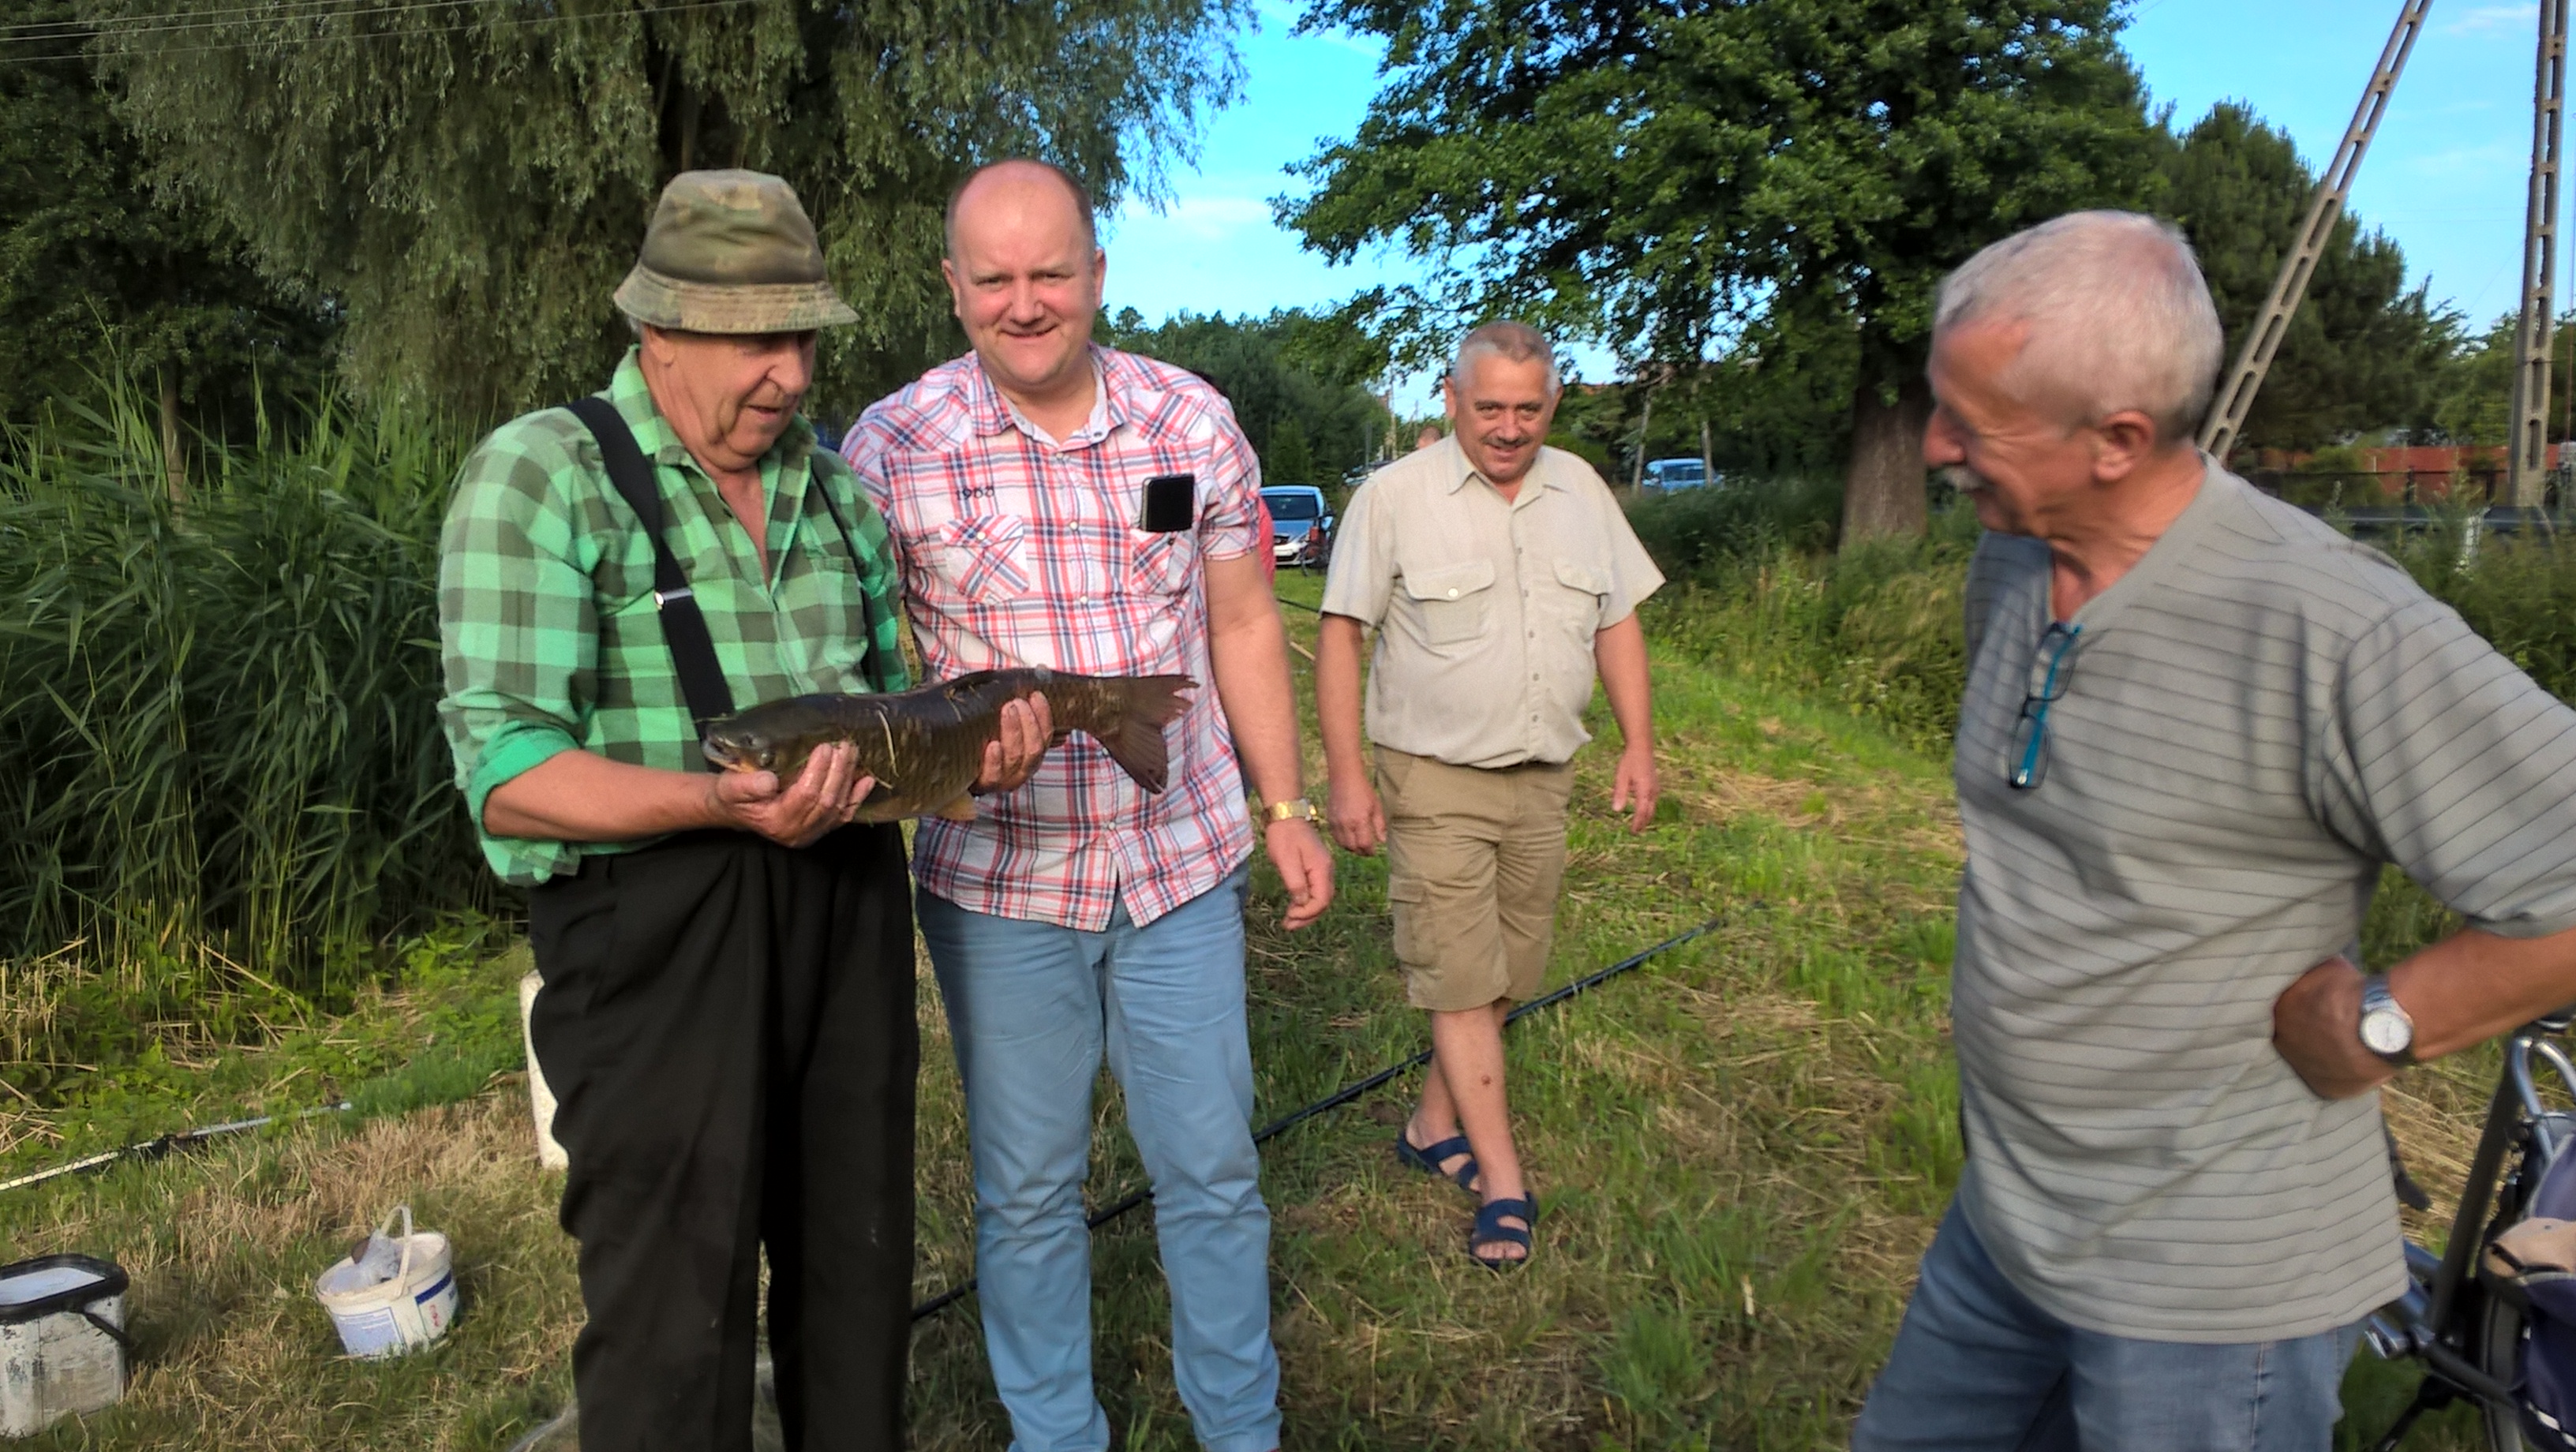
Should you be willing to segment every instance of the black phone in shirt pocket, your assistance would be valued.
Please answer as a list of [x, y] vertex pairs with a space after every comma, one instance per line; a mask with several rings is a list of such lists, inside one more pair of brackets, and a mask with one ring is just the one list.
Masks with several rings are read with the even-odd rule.
[[1196, 474], [1185, 473], [1150, 476], [1145, 482], [1137, 529], [1143, 532], [1165, 534], [1184, 532], [1195, 527]]

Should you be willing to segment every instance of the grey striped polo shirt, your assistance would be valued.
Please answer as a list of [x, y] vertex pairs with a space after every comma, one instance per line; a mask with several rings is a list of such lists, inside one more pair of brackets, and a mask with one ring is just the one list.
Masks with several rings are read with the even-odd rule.
[[2044, 772], [2029, 790], [2009, 787], [2005, 771], [2050, 623], [2048, 550], [2039, 540], [1989, 533], [1976, 552], [1966, 592], [1970, 669], [1953, 763], [1968, 852], [1959, 903], [1953, 1015], [1969, 1153], [1961, 1203], [1996, 1264], [2051, 1314], [2082, 1328], [2166, 1341], [2239, 1342], [2299, 1336], [2351, 1323], [2404, 1287], [2400, 1245], [2376, 1094], [2329, 1104], [2310, 1092], [2270, 1045], [2272, 1002], [2301, 972], [2354, 945], [2381, 863], [2394, 863], [2481, 929], [2522, 938], [2576, 927], [2576, 715], [2494, 651], [2391, 561], [2211, 465], [2192, 504], [2131, 571], [2067, 622], [2080, 627], [2048, 718]]

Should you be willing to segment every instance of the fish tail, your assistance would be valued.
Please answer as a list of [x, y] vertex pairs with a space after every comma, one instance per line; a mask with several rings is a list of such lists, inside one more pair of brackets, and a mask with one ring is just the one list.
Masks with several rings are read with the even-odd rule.
[[1149, 792], [1161, 793], [1168, 783], [1168, 749], [1162, 729], [1179, 716], [1189, 703], [1181, 693], [1196, 687], [1194, 680], [1181, 674], [1101, 679], [1102, 707], [1096, 719], [1081, 727], [1094, 737], [1129, 776]]

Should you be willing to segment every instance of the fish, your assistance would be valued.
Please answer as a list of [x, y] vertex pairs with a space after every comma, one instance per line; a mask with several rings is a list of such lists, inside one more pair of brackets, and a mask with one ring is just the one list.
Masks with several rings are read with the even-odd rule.
[[975, 672], [906, 692], [806, 695], [764, 703], [715, 722], [702, 739], [702, 752], [714, 766], [733, 772], [774, 772], [782, 783], [794, 780], [813, 751], [828, 742], [847, 742], [856, 749], [858, 769], [877, 781], [855, 820], [881, 823], [930, 814], [964, 822], [975, 815], [970, 789], [981, 772], [986, 745], [998, 739], [1003, 705], [1043, 692], [1055, 726], [1050, 748], [1078, 730], [1096, 739], [1127, 775], [1150, 793], [1167, 787], [1168, 751], [1162, 729], [1183, 712], [1197, 681], [1185, 675], [1091, 676], [1033, 667]]

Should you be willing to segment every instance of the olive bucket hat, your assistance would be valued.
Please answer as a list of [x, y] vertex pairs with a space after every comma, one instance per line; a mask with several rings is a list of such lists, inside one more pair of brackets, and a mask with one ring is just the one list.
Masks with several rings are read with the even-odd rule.
[[857, 315], [832, 290], [815, 231], [792, 188], [781, 178], [745, 170], [685, 171], [672, 179], [661, 195], [637, 263], [613, 296], [617, 306], [636, 322], [660, 328], [714, 334], [796, 333], [857, 322]]

